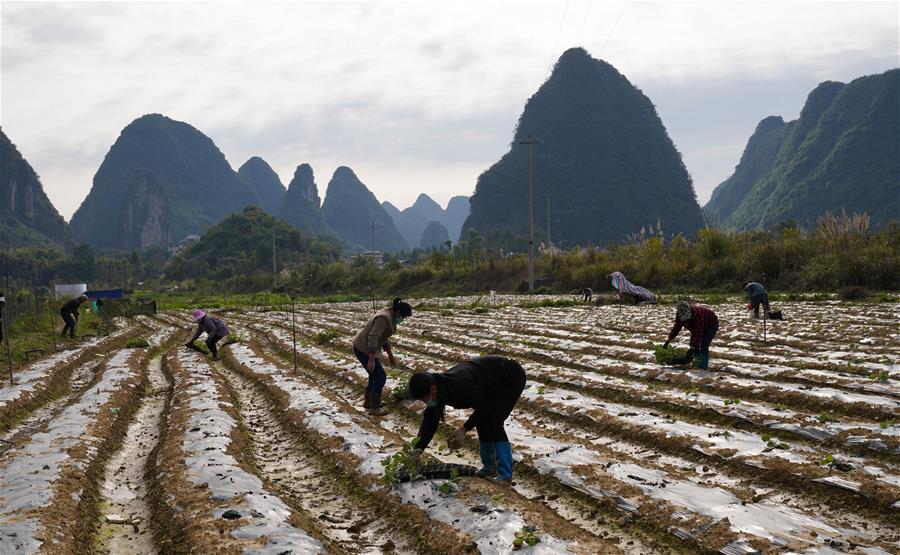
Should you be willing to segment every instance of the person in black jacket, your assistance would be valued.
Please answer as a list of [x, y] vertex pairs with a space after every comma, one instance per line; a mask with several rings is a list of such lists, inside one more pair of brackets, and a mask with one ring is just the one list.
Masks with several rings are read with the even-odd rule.
[[498, 481], [509, 484], [512, 479], [513, 462], [511, 445], [504, 429], [504, 424], [522, 393], [526, 382], [525, 370], [514, 360], [498, 356], [486, 356], [476, 358], [457, 364], [444, 373], [419, 373], [412, 376], [409, 383], [409, 393], [411, 397], [425, 402], [427, 406], [418, 435], [419, 441], [416, 447], [423, 450], [427, 447], [444, 415], [444, 406], [449, 405], [455, 408], [470, 408], [475, 409], [464, 424], [456, 430], [448, 441], [448, 445], [452, 450], [461, 447], [467, 431], [476, 428], [480, 444], [480, 454], [483, 466], [477, 474], [483, 477], [496, 477]]
[[69, 330], [70, 338], [74, 339], [77, 322], [79, 318], [79, 309], [82, 303], [86, 302], [89, 298], [83, 294], [78, 297], [72, 299], [64, 303], [60, 310], [60, 315], [64, 321], [65, 325], [60, 335], [64, 337]]
[[6, 324], [5, 319], [5, 309], [6, 305], [4, 293], [0, 291], [0, 342], [2, 342], [4, 337], [4, 328]]

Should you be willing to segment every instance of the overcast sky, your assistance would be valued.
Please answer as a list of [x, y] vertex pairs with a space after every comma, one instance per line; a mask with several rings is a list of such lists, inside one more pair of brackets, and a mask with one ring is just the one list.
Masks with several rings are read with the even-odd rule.
[[568, 47], [580, 46], [611, 63], [654, 102], [692, 177], [701, 205], [718, 183], [730, 175], [755, 124], [768, 114], [796, 119], [808, 92], [822, 80], [844, 81], [900, 66], [900, 2], [523, 2], [453, 2], [132, 3], [0, 2], [0, 125], [39, 174], [46, 192], [68, 220], [89, 191], [93, 175], [124, 125], [144, 114], [157, 112], [189, 123], [213, 139], [235, 169], [254, 154], [268, 160], [287, 186], [297, 164], [311, 163], [322, 195], [336, 166], [349, 165], [378, 197], [404, 208], [424, 191], [444, 205], [451, 195], [473, 193], [477, 176], [507, 151], [515, 124], [527, 100], [545, 80], [556, 58]]

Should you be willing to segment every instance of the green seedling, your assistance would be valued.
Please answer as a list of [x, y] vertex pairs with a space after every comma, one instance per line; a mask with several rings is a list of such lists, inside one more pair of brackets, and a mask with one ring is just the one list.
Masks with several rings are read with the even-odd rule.
[[828, 413], [823, 411], [817, 416], [817, 420], [820, 422], [824, 423], [831, 422], [835, 422], [836, 420], [832, 415]]
[[885, 429], [892, 427], [895, 425], [895, 420], [886, 420], [888, 421], [883, 421], [879, 423], [880, 428]]
[[727, 439], [731, 437], [731, 435], [729, 431], [725, 430], [721, 430], [708, 434], [708, 437], [724, 437]]
[[421, 451], [415, 448], [420, 438], [415, 437], [403, 446], [400, 452], [393, 455], [382, 461], [382, 465], [384, 468], [384, 473], [381, 478], [381, 482], [386, 485], [398, 483], [403, 470], [410, 476], [410, 481], [414, 481], [423, 477], [420, 471], [421, 464], [420, 459]]
[[512, 543], [513, 547], [513, 550], [520, 550], [526, 545], [533, 546], [541, 542], [536, 533], [536, 529], [525, 525], [519, 532], [516, 532], [515, 537]]
[[882, 382], [887, 382], [891, 377], [890, 372], [884, 370], [881, 371], [873, 372], [868, 375], [869, 379], [870, 379]]
[[541, 385], [537, 387], [537, 390], [536, 390], [539, 395], [543, 395], [545, 392], [545, 386], [543, 385]]
[[231, 334], [231, 335], [226, 336], [226, 337], [223, 341], [223, 345], [228, 345], [242, 342], [242, 338], [240, 336]]
[[831, 467], [834, 465], [835, 461], [834, 456], [831, 454], [826, 454], [820, 462], [821, 467], [822, 466], [827, 466]]
[[790, 450], [790, 445], [784, 442], [780, 442], [776, 439], [770, 439], [767, 443], [767, 447], [762, 451], [767, 452], [771, 451], [775, 449], [784, 450]]
[[126, 344], [126, 348], [145, 348], [150, 346], [149, 341], [145, 338], [134, 338], [129, 340]]
[[685, 361], [688, 351], [687, 349], [671, 348], [665, 348], [661, 345], [656, 346], [654, 353], [657, 363], [662, 365], [687, 364]]
[[762, 441], [767, 442], [768, 442], [771, 440], [771, 436], [768, 434], [762, 434], [761, 437]]
[[459, 472], [457, 468], [453, 468], [451, 471], [450, 478], [449, 480], [444, 482], [440, 487], [440, 491], [445, 495], [451, 495], [459, 490], [459, 486], [461, 479]]
[[788, 410], [788, 408], [785, 404], [781, 403], [776, 403], [773, 408], [777, 411], [784, 411]]
[[315, 337], [316, 344], [323, 345], [329, 343], [333, 340], [341, 336], [341, 331], [334, 329], [327, 329], [317, 333]]
[[565, 400], [574, 400], [576, 397], [573, 395], [567, 395], [565, 398]]
[[700, 390], [699, 386], [695, 385], [691, 385], [691, 386], [685, 389], [684, 392], [686, 396], [698, 396]]
[[736, 398], [731, 398], [724, 401], [724, 405], [733, 405], [740, 404], [740, 399]]

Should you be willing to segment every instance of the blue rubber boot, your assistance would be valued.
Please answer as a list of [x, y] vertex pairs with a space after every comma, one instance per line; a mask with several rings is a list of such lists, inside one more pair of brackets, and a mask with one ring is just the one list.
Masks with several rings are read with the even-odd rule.
[[495, 449], [496, 443], [492, 442], [480, 441], [480, 457], [483, 465], [481, 469], [476, 472], [476, 476], [484, 478], [492, 478], [497, 476], [497, 461]]
[[513, 461], [511, 443], [507, 441], [505, 442], [499, 442], [495, 443], [495, 449], [497, 461], [497, 480], [501, 482], [511, 483], [513, 471]]

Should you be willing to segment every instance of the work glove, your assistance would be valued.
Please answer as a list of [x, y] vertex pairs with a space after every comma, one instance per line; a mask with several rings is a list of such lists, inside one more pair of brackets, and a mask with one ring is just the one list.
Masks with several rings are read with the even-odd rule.
[[465, 439], [466, 431], [464, 427], [460, 427], [454, 432], [448, 440], [447, 443], [448, 448], [452, 450], [456, 450], [461, 448]]

